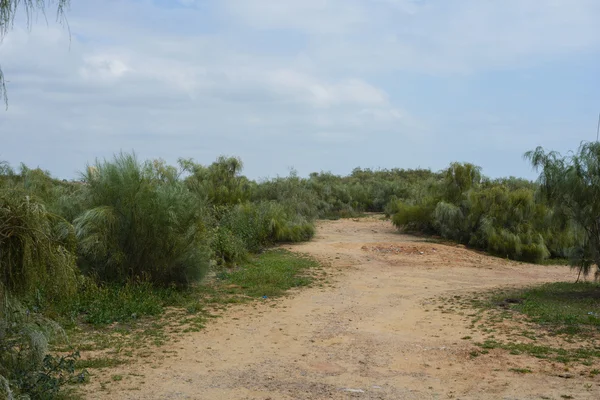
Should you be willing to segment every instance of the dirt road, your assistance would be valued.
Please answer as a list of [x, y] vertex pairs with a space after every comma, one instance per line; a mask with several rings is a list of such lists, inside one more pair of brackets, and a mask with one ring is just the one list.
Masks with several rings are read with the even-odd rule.
[[[563, 398], [600, 399], [599, 379], [575, 376], [566, 380], [550, 372], [539, 372], [539, 360], [492, 352], [484, 357], [470, 358], [473, 342], [460, 339], [467, 335], [473, 335], [464, 318], [456, 314], [437, 311], [430, 300], [443, 295], [454, 295], [488, 287], [574, 279], [569, 268], [525, 265], [485, 256], [462, 248], [429, 243], [414, 237], [397, 234], [390, 223], [372, 218], [321, 222], [313, 242], [286, 247], [296, 251], [309, 253], [330, 265], [325, 270], [333, 275], [334, 287], [301, 289], [286, 298], [252, 305], [235, 306], [201, 332], [189, 334], [181, 341], [158, 348], [155, 355], [110, 371], [124, 377], [101, 391], [96, 383], [91, 383], [86, 398], [111, 399], [350, 399], [559, 399]], [[532, 374], [517, 374], [508, 369], [525, 365], [532, 366]]]

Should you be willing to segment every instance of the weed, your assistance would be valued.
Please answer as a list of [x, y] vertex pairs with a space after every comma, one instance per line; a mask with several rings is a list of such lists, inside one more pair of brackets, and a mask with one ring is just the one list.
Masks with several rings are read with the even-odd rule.
[[262, 254], [260, 257], [256, 257], [244, 266], [232, 272], [228, 275], [226, 280], [237, 285], [243, 290], [244, 294], [254, 297], [272, 297], [279, 296], [287, 290], [296, 287], [306, 286], [310, 283], [312, 279], [304, 273], [307, 269], [316, 267], [318, 264], [310, 258], [295, 255], [285, 250], [274, 250]]
[[83, 360], [78, 360], [75, 365], [77, 369], [96, 369], [109, 368], [125, 364], [128, 362], [126, 361], [115, 358], [102, 357], [102, 358], [87, 359]]
[[521, 374], [525, 374], [532, 373], [532, 370], [531, 370], [527, 368], [510, 368], [509, 371], [510, 371]]

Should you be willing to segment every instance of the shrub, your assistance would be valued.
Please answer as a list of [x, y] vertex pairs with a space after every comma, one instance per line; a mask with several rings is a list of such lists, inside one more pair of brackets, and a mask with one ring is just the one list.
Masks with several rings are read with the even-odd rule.
[[245, 177], [240, 175], [243, 165], [242, 161], [238, 158], [221, 156], [209, 166], [205, 167], [190, 160], [180, 159], [179, 162], [182, 168], [190, 174], [186, 179], [186, 184], [190, 190], [206, 202], [218, 207], [225, 206], [229, 206], [242, 203], [249, 199], [251, 192], [251, 182]]
[[398, 228], [402, 228], [408, 230], [429, 232], [433, 229], [431, 216], [433, 211], [431, 206], [425, 204], [415, 205], [409, 205], [399, 201], [396, 205], [397, 212], [393, 216], [392, 221]]
[[441, 201], [437, 204], [433, 216], [433, 224], [436, 230], [445, 238], [461, 242], [468, 241], [470, 232], [466, 225], [465, 216], [461, 208], [455, 205]]
[[485, 250], [497, 255], [523, 261], [540, 262], [551, 255], [546, 243], [551, 243], [556, 254], [564, 253], [567, 246], [575, 237], [572, 227], [555, 217], [552, 210], [542, 203], [536, 202], [534, 185], [521, 180], [511, 179], [491, 181], [481, 176], [480, 169], [470, 164], [453, 163], [442, 174], [442, 179], [438, 182], [430, 182], [423, 186], [424, 194], [416, 197], [414, 206], [398, 200], [386, 206], [389, 213], [394, 212], [393, 221], [396, 226], [419, 231], [438, 234], [445, 238]]
[[571, 256], [571, 265], [578, 268], [587, 276], [595, 264], [596, 278], [600, 277], [600, 225], [597, 220], [600, 213], [600, 142], [583, 142], [576, 153], [564, 157], [555, 152], [546, 152], [540, 147], [524, 155], [540, 173], [538, 180], [540, 191], [541, 199], [554, 208], [559, 220], [567, 221], [572, 225], [579, 240], [572, 243]]
[[225, 227], [217, 226], [214, 230], [211, 236], [211, 248], [214, 254], [216, 261], [219, 265], [232, 265], [245, 260], [248, 254], [248, 250], [244, 241], [241, 237], [233, 233], [231, 229]]
[[139, 163], [134, 155], [120, 154], [111, 161], [98, 162], [83, 175], [87, 185], [85, 202], [87, 210], [77, 217], [74, 222], [79, 242], [79, 252], [82, 258], [82, 266], [103, 281], [124, 282], [141, 279], [163, 286], [173, 284], [186, 285], [202, 278], [208, 269], [209, 261], [208, 245], [202, 206], [170, 169], [164, 169], [161, 164]]
[[[35, 313], [30, 312], [22, 307], [20, 303], [6, 292], [0, 284], [0, 394], [9, 399], [29, 398], [34, 399], [54, 399], [64, 385], [76, 381], [75, 368], [75, 360], [79, 357], [77, 353], [61, 356], [53, 356], [48, 353], [48, 339], [53, 336], [62, 335], [62, 331], [57, 325]], [[84, 375], [79, 374], [80, 380]]]
[[325, 208], [329, 207], [320, 200], [316, 191], [310, 186], [309, 182], [298, 177], [293, 170], [288, 177], [284, 178], [280, 177], [270, 180], [266, 180], [261, 182], [254, 188], [252, 198], [253, 202], [272, 201], [276, 202], [284, 206], [287, 211], [293, 214], [302, 216], [311, 220], [317, 218], [320, 212], [320, 208]]
[[0, 189], [0, 285], [15, 295], [31, 297], [40, 295], [51, 302], [72, 294], [76, 287], [75, 238], [73, 227], [65, 220], [47, 211], [44, 205], [18, 187], [8, 186]]
[[312, 223], [304, 218], [286, 210], [283, 205], [273, 202], [259, 202], [235, 206], [221, 221], [222, 228], [227, 229], [241, 239], [248, 250], [252, 252], [258, 252], [267, 246], [277, 242], [295, 242], [309, 240], [314, 234], [314, 227]]

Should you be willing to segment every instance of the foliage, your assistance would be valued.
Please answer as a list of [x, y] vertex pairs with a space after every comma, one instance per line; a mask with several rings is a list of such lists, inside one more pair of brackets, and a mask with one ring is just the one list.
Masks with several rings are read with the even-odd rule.
[[207, 271], [209, 256], [202, 208], [198, 201], [177, 178], [172, 170], [163, 168], [161, 163], [139, 163], [135, 155], [119, 154], [111, 161], [98, 162], [89, 168], [84, 177], [86, 185], [85, 211], [74, 220], [83, 268], [103, 281], [118, 282], [141, 279], [160, 285], [178, 284], [186, 285], [202, 278]]
[[0, 284], [12, 293], [22, 296], [42, 296], [49, 301], [55, 301], [74, 292], [76, 281], [75, 235], [73, 227], [66, 221], [57, 215], [49, 213], [41, 202], [18, 187], [8, 185], [0, 188]]
[[431, 181], [422, 195], [410, 204], [400, 200], [388, 205], [388, 212], [394, 213], [392, 219], [395, 225], [404, 229], [438, 234], [445, 238], [488, 251], [499, 256], [530, 262], [541, 262], [552, 255], [562, 258], [578, 237], [577, 232], [572, 225], [557, 216], [554, 208], [535, 200], [536, 187], [533, 183], [514, 178], [491, 180], [483, 176], [479, 167], [469, 164], [453, 163], [441, 173], [441, 180]]
[[463, 198], [464, 194], [468, 192], [473, 188], [477, 187], [481, 182], [481, 168], [469, 163], [461, 163], [453, 162], [442, 174], [443, 183], [441, 186], [443, 193], [442, 197], [447, 201], [453, 204], [458, 204]]
[[48, 353], [48, 341], [51, 337], [62, 334], [62, 330], [55, 324], [39, 315], [23, 308], [20, 303], [6, 292], [0, 284], [0, 393], [9, 399], [27, 398], [36, 399], [54, 399], [65, 384], [83, 379], [84, 373], [75, 376], [75, 362], [78, 357], [77, 352], [62, 356], [54, 356]]
[[392, 221], [396, 226], [405, 228], [411, 231], [415, 231], [432, 232], [433, 230], [431, 216], [432, 209], [430, 204], [410, 205], [400, 201], [396, 201], [394, 209], [395, 213], [393, 216]]
[[554, 207], [557, 214], [565, 220], [572, 222], [581, 233], [582, 239], [575, 244], [570, 256], [572, 265], [580, 268], [584, 275], [588, 275], [593, 265], [596, 265], [596, 277], [600, 276], [600, 142], [582, 143], [577, 152], [569, 156], [564, 157], [555, 152], [545, 152], [543, 148], [539, 147], [533, 151], [528, 152], [525, 156], [540, 173], [538, 180], [541, 194], [544, 200]]
[[215, 207], [220, 208], [242, 203], [248, 200], [250, 193], [250, 184], [246, 177], [240, 176], [243, 165], [242, 161], [238, 158], [221, 156], [213, 163], [209, 166], [205, 167], [190, 160], [179, 159], [179, 162], [184, 171], [190, 173], [190, 176], [186, 178], [186, 183], [189, 189], [202, 199]]
[[292, 171], [288, 177], [279, 177], [269, 180], [264, 180], [256, 185], [252, 191], [252, 202], [271, 201], [280, 204], [294, 215], [299, 215], [311, 220], [319, 217], [321, 210], [326, 207], [322, 202], [317, 193], [308, 181], [298, 177], [296, 172]]
[[[314, 219], [356, 216], [366, 212], [385, 212], [398, 228], [434, 234], [504, 257], [538, 263], [549, 257], [571, 257], [581, 266], [597, 264], [600, 227], [596, 226], [600, 148], [589, 145], [568, 159], [539, 149], [529, 155], [533, 164], [543, 170], [538, 183], [516, 178], [489, 179], [472, 163], [452, 163], [444, 171], [390, 169], [386, 170], [355, 169], [346, 177], [322, 171], [301, 179], [294, 170], [288, 176], [254, 182], [242, 175], [242, 161], [233, 157], [220, 157], [209, 166], [181, 158], [177, 167], [160, 160], [140, 162], [134, 154], [119, 154], [109, 161], [98, 161], [88, 166], [79, 183], [56, 180], [48, 172], [21, 165], [17, 171], [0, 161], [0, 283], [13, 304], [22, 304], [67, 324], [82, 323], [102, 326], [116, 322], [132, 324], [139, 317], [159, 315], [172, 304], [197, 311], [206, 299], [212, 302], [238, 302], [250, 296], [275, 296], [290, 288], [308, 284], [310, 278], [303, 273], [314, 263], [282, 251], [264, 251], [276, 243], [306, 241], [315, 235]], [[61, 387], [73, 369], [72, 359], [48, 358], [36, 338], [47, 337], [41, 324], [32, 324], [34, 313], [13, 325], [6, 313], [0, 316], [4, 336], [0, 335], [0, 359], [13, 359], [18, 349], [33, 367], [30, 372], [38, 377], [47, 370], [51, 388]], [[0, 386], [18, 393], [34, 393], [43, 383], [33, 385], [20, 371], [15, 363], [0, 372]], [[211, 265], [217, 265], [218, 284], [196, 285]]]
[[129, 282], [125, 284], [109, 284], [99, 285], [87, 278], [82, 284], [77, 295], [73, 297], [68, 306], [60, 310], [61, 314], [70, 316], [74, 320], [77, 316], [82, 315], [85, 322], [94, 325], [104, 325], [116, 322], [124, 322], [137, 319], [143, 316], [158, 315], [163, 312], [162, 299], [159, 291], [154, 289], [149, 282]]
[[418, 197], [421, 187], [428, 184], [438, 176], [428, 170], [410, 170], [396, 169], [372, 171], [374, 170], [355, 168], [351, 175], [344, 177], [336, 176], [330, 173], [312, 173], [305, 185], [318, 196], [319, 217], [348, 217], [355, 216], [363, 212], [383, 212], [387, 205], [398, 200], [405, 201], [411, 201]]
[[247, 258], [248, 250], [247, 246], [243, 238], [233, 232], [231, 228], [218, 225], [213, 231], [211, 237], [211, 242], [210, 246], [214, 254], [217, 264], [222, 265], [232, 265], [245, 260]]
[[315, 234], [313, 224], [306, 219], [293, 213], [277, 202], [264, 201], [257, 203], [248, 203], [234, 207], [222, 218], [220, 226], [239, 237], [248, 251], [257, 252], [264, 248], [277, 242], [298, 242], [308, 240]]

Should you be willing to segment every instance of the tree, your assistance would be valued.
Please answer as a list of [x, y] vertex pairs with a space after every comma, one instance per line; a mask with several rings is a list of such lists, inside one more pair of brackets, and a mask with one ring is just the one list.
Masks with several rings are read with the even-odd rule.
[[[26, 13], [28, 27], [31, 27], [31, 18], [35, 12], [40, 12], [44, 15], [49, 6], [56, 6], [56, 17], [58, 21], [64, 21], [64, 13], [71, 0], [0, 0], [0, 45], [8, 32], [13, 28], [15, 16], [21, 8]], [[4, 75], [0, 67], [0, 96], [4, 101], [7, 108], [8, 106], [8, 100]]]
[[575, 267], [579, 267], [581, 272], [587, 276], [591, 270], [593, 265], [596, 265], [596, 278], [600, 277], [600, 142], [583, 142], [576, 153], [565, 157], [556, 152], [545, 152], [543, 148], [539, 147], [532, 151], [526, 153], [525, 156], [540, 173], [538, 180], [540, 184], [540, 191], [544, 199], [555, 207], [555, 212], [575, 225], [582, 234], [582, 240], [577, 242], [571, 252], [571, 264]]
[[200, 280], [208, 270], [209, 260], [207, 236], [202, 205], [176, 176], [177, 171], [158, 160], [154, 162], [139, 162], [135, 155], [120, 153], [111, 161], [97, 161], [94, 166], [89, 166], [83, 177], [86, 185], [83, 203], [86, 210], [73, 220], [79, 245], [80, 268], [104, 281], [122, 283], [132, 280], [144, 279], [156, 285], [168, 286], [172, 284], [186, 285]]

